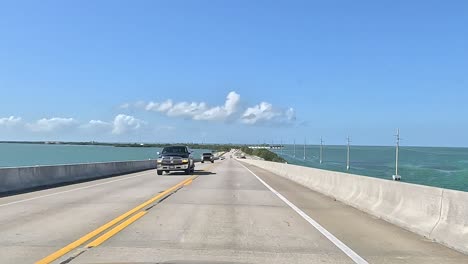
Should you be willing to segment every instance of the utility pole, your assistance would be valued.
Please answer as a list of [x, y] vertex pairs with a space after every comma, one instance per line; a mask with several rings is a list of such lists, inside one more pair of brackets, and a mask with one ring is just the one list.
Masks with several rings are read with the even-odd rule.
[[402, 176], [398, 175], [398, 169], [399, 151], [399, 147], [401, 138], [400, 137], [400, 131], [398, 127], [397, 131], [397, 134], [395, 135], [396, 139], [396, 151], [395, 168], [395, 175], [393, 175], [393, 180], [398, 181], [400, 181]]
[[320, 164], [322, 164], [323, 160], [323, 140], [321, 136], [320, 141]]
[[304, 155], [303, 159], [306, 160], [306, 139], [304, 139]]
[[283, 145], [282, 141], [283, 142], [281, 137], [280, 144], [280, 152], [282, 156], [283, 152], [283, 146], [281, 145]]
[[349, 171], [350, 167], [350, 141], [351, 143], [350, 138], [348, 135], [347, 140], [347, 161], [346, 170]]
[[294, 152], [293, 156], [295, 159], [296, 155], [296, 149], [295, 138], [293, 142], [294, 148]]

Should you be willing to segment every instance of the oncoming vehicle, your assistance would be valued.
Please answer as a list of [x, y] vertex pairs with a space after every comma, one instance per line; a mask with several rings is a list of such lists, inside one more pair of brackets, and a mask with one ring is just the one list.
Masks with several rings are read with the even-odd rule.
[[157, 160], [157, 175], [162, 175], [164, 171], [167, 173], [171, 171], [184, 171], [186, 175], [194, 171], [195, 165], [191, 152], [187, 146], [168, 146], [164, 147], [161, 153], [158, 153], [159, 157]]
[[214, 163], [214, 157], [212, 153], [203, 153], [201, 156], [201, 163], [204, 163], [204, 161], [211, 161], [211, 163]]

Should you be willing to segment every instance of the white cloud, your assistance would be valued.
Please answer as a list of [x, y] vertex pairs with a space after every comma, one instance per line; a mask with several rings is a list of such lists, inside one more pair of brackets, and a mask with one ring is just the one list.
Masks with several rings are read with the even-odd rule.
[[235, 92], [231, 91], [227, 96], [226, 99], [224, 106], [217, 106], [206, 110], [199, 114], [194, 116], [193, 119], [198, 120], [224, 120], [236, 112], [238, 108], [238, 106], [240, 102], [240, 95]]
[[0, 126], [8, 127], [12, 127], [18, 125], [22, 122], [22, 118], [21, 117], [9, 116], [11, 117], [0, 118]]
[[52, 132], [69, 128], [76, 126], [78, 122], [75, 119], [71, 118], [67, 118], [53, 117], [55, 118], [46, 119], [48, 118], [43, 118], [38, 120], [34, 123], [27, 124], [27, 127], [31, 130], [35, 132]]
[[171, 109], [173, 105], [172, 99], [171, 101], [170, 99], [160, 103], [151, 102], [146, 105], [145, 108], [148, 111], [152, 111], [165, 112]]
[[233, 91], [227, 95], [226, 100], [223, 106], [208, 107], [205, 102], [183, 102], [175, 103], [171, 100], [167, 100], [161, 103], [157, 102], [151, 102], [146, 105], [145, 109], [148, 111], [153, 111], [165, 113], [167, 115], [173, 117], [187, 117], [191, 118], [195, 120], [225, 120], [236, 112], [240, 101], [240, 95]]
[[118, 135], [126, 133], [131, 131], [135, 131], [139, 129], [145, 124], [147, 124], [145, 122], [132, 116], [125, 115], [123, 114], [119, 114], [114, 118], [113, 125], [112, 133]]
[[[76, 128], [79, 132], [94, 133], [98, 133], [100, 134], [105, 133], [119, 135], [138, 130], [147, 124], [145, 121], [139, 119], [129, 115], [119, 114], [110, 122], [99, 120], [91, 120], [86, 123], [79, 123], [76, 119], [72, 118], [55, 117], [51, 118], [42, 118], [34, 122], [29, 122], [24, 124], [21, 118], [13, 116], [2, 118], [0, 118], [0, 128], [5, 127], [10, 128], [21, 125], [21, 129], [26, 129], [32, 132], [52, 133], [56, 132], [71, 131]], [[176, 129], [170, 126], [165, 126], [160, 129], [169, 130]]]
[[113, 124], [111, 123], [99, 120], [90, 120], [88, 123], [81, 125], [81, 128], [87, 131], [94, 132], [100, 131], [104, 131], [111, 130], [113, 126]]
[[80, 126], [84, 131], [89, 132], [103, 132], [110, 133], [118, 135], [125, 134], [132, 131], [136, 131], [146, 124], [146, 122], [142, 120], [135, 118], [135, 117], [123, 114], [118, 114], [120, 115], [115, 116], [114, 120], [110, 122], [99, 120], [91, 120], [87, 123]]
[[233, 91], [232, 91], [227, 95], [225, 104], [224, 109], [228, 114], [229, 115], [235, 112], [236, 112], [238, 106], [240, 101], [240, 95]]
[[232, 120], [237, 120], [242, 123], [251, 125], [256, 124], [281, 125], [294, 123], [297, 117], [293, 108], [284, 109], [276, 107], [267, 102], [262, 102], [251, 107], [241, 109], [241, 96], [233, 90], [227, 94], [224, 105], [210, 106], [205, 102], [175, 102], [170, 99], [160, 102], [152, 102], [147, 103], [142, 106], [142, 101], [138, 102], [139, 106], [134, 106], [149, 111], [162, 113], [170, 117], [181, 117], [196, 120], [221, 121]]
[[98, 120], [90, 120], [89, 123], [89, 125], [94, 126], [107, 126], [111, 124], [109, 123], [104, 121]]
[[261, 102], [261, 103], [252, 107], [247, 108], [243, 114], [241, 118], [241, 122], [252, 125], [255, 124], [285, 124], [293, 122], [296, 118], [294, 109], [290, 108], [285, 111], [284, 110], [276, 109], [272, 104], [265, 102]]
[[180, 116], [193, 117], [198, 115], [204, 112], [207, 108], [206, 103], [203, 102], [199, 103], [194, 102], [190, 103], [186, 102], [181, 102], [174, 105], [174, 106], [167, 110], [167, 112], [166, 112], [168, 116]]

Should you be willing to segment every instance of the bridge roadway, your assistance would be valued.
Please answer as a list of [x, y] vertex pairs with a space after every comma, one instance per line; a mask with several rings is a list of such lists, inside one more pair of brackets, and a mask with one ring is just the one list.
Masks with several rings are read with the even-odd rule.
[[[0, 198], [0, 263], [45, 263], [55, 258], [54, 263], [153, 263], [171, 261], [166, 263], [367, 263], [468, 263], [468, 256], [464, 255], [368, 215], [303, 187], [297, 184], [252, 166], [245, 166], [228, 156], [226, 160], [208, 164], [198, 164], [194, 177], [175, 173], [170, 175], [157, 176], [155, 171], [148, 171]], [[131, 209], [123, 222], [112, 221]], [[175, 189], [179, 189], [163, 200], [158, 200]], [[278, 197], [283, 196], [288, 203]]]

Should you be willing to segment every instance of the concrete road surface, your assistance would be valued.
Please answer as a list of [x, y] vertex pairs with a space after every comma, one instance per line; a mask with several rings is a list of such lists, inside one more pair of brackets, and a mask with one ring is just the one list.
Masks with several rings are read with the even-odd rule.
[[[160, 262], [175, 263], [367, 263], [455, 263], [468, 263], [467, 256], [430, 241], [335, 201], [296, 184], [253, 166], [247, 166], [253, 173], [227, 153], [225, 161], [217, 161], [213, 164], [197, 164], [196, 178], [190, 180], [190, 176], [179, 174], [157, 176], [155, 171], [149, 171], [12, 196], [0, 198], [0, 263], [33, 263], [61, 249], [72, 249], [58, 258], [54, 263], [156, 263]], [[127, 212], [153, 197], [157, 198], [132, 214], [78, 245], [66, 246]], [[290, 204], [284, 203], [273, 190], [284, 197]], [[318, 224], [319, 229], [304, 218], [308, 217]], [[158, 196], [173, 193], [161, 201]], [[175, 186], [177, 191], [163, 192]]]

